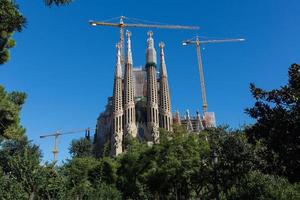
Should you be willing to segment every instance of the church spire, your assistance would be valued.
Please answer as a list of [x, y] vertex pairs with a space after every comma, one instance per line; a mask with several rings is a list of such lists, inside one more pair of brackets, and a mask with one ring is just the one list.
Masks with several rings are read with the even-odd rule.
[[124, 131], [126, 136], [129, 135], [136, 137], [137, 134], [136, 121], [135, 100], [135, 98], [134, 100], [135, 95], [133, 77], [133, 73], [131, 45], [131, 34], [128, 30], [126, 33], [127, 39], [127, 57], [125, 65], [124, 86], [124, 125], [125, 130]]
[[122, 147], [123, 131], [123, 127], [122, 123], [123, 119], [123, 112], [122, 99], [123, 101], [122, 92], [122, 78], [121, 57], [121, 53], [120, 44], [118, 43], [116, 47], [117, 49], [117, 61], [116, 65], [114, 81], [113, 98], [113, 103], [112, 124], [112, 129], [113, 133], [111, 136], [111, 150], [110, 155], [115, 156], [123, 152]]
[[167, 77], [167, 73], [164, 55], [164, 46], [165, 46], [163, 42], [162, 41], [159, 45], [160, 49], [160, 82], [159, 87], [160, 85], [160, 101], [159, 105], [160, 111], [160, 127], [166, 129], [167, 131], [171, 131], [173, 122], [172, 118], [171, 107], [170, 96], [168, 82]]
[[154, 46], [153, 34], [150, 30], [148, 33], [146, 57], [147, 83], [147, 125], [149, 134], [147, 138], [147, 140], [153, 141], [154, 142], [158, 142], [159, 138], [159, 115], [158, 100], [159, 102], [158, 95], [158, 87], [156, 73], [157, 75], [156, 68], [156, 52]]
[[160, 70], [160, 76], [168, 77], [167, 76], [167, 72], [166, 67], [164, 54], [164, 50], [165, 44], [162, 42], [160, 42], [159, 46], [161, 51], [160, 52], [160, 63], [161, 61]]
[[151, 31], [149, 31], [148, 34], [147, 44], [146, 59], [147, 64], [154, 64], [152, 63], [156, 64], [157, 63], [156, 52], [155, 48], [154, 47], [154, 41], [152, 35], [153, 37], [153, 32]]

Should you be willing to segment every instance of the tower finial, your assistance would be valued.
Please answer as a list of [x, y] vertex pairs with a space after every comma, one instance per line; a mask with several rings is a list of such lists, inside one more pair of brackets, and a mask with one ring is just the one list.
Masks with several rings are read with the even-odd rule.
[[159, 45], [159, 46], [162, 50], [165, 46], [164, 42], [160, 42]]
[[131, 64], [133, 64], [132, 58], [131, 43], [131, 35], [132, 35], [130, 31], [127, 30], [126, 32], [127, 40], [127, 58], [126, 63]]
[[153, 34], [153, 32], [152, 31], [148, 31], [147, 34], [149, 38], [152, 38]]
[[117, 52], [117, 60], [116, 67], [115, 76], [119, 78], [123, 77], [122, 76], [122, 72], [121, 59], [121, 47], [120, 43], [118, 43], [116, 44]]
[[159, 43], [160, 51], [160, 65], [161, 63], [160, 68], [160, 76], [163, 77], [163, 76], [167, 77], [167, 72], [166, 67], [164, 54], [164, 50], [165, 44], [162, 42]]
[[148, 31], [147, 35], [148, 35], [147, 43], [146, 60], [147, 64], [154, 64], [152, 63], [156, 64], [157, 63], [156, 52], [154, 46], [154, 41], [152, 35], [153, 37], [153, 33], [152, 31]]

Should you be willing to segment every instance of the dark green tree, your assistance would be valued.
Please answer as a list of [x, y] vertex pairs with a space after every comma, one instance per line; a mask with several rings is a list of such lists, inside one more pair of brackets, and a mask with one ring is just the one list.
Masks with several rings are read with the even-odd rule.
[[10, 56], [9, 51], [9, 49], [15, 46], [15, 42], [12, 38], [13, 33], [17, 31], [17, 33], [21, 31], [25, 24], [25, 19], [21, 13], [20, 13], [18, 5], [12, 0], [1, 0], [0, 3], [0, 64], [3, 64], [8, 61]]
[[[118, 195], [119, 193], [114, 185], [116, 181], [116, 170], [117, 170], [115, 162], [110, 158], [105, 158], [100, 160], [89, 156], [90, 157], [75, 157], [70, 160], [65, 164], [61, 167], [61, 173], [66, 180], [65, 184], [67, 189], [65, 194], [67, 199], [93, 199], [92, 197], [98, 196], [105, 195], [107, 196], [110, 190], [113, 191], [113, 195]], [[98, 190], [106, 191], [106, 194], [100, 194]]]
[[236, 187], [242, 184], [242, 180], [245, 179], [250, 170], [254, 169], [254, 161], [253, 150], [252, 146], [248, 143], [244, 133], [240, 131], [233, 131], [226, 129], [228, 128], [214, 128], [207, 130], [208, 134], [208, 138], [210, 147], [210, 162], [212, 165], [212, 170], [210, 176], [210, 183], [213, 187], [214, 192], [213, 196], [216, 196], [218, 192], [220, 195], [227, 196], [228, 192], [232, 187]]
[[39, 172], [40, 180], [40, 184], [38, 188], [38, 198], [47, 200], [45, 199], [51, 200], [55, 199], [56, 200], [61, 200], [66, 199], [67, 190], [66, 187], [66, 177], [62, 176], [60, 172], [60, 168], [59, 167], [55, 167], [55, 163], [47, 163], [41, 166], [40, 167], [40, 174]]
[[231, 200], [251, 200], [255, 199], [268, 200], [272, 199], [273, 200], [296, 200], [300, 199], [300, 184], [292, 184], [284, 178], [276, 176], [270, 175], [265, 175], [258, 171], [250, 171], [246, 178], [242, 180], [242, 184], [239, 186], [232, 187], [228, 194], [226, 199]]
[[44, 0], [45, 4], [48, 6], [54, 5], [58, 6], [70, 4], [73, 0]]
[[300, 182], [300, 144], [300, 139], [299, 135], [300, 131], [300, 66], [296, 64], [292, 64], [288, 72], [288, 84], [278, 89], [275, 89], [268, 91], [258, 88], [253, 84], [250, 85], [251, 92], [256, 101], [254, 106], [245, 110], [252, 118], [256, 119], [256, 123], [253, 125], [247, 128], [246, 133], [249, 141], [257, 146], [256, 155], [261, 158], [261, 162], [258, 163], [260, 168], [263, 172], [287, 177], [292, 182]]
[[[17, 195], [21, 195], [20, 199], [33, 199], [38, 196], [38, 191], [41, 184], [40, 166], [41, 153], [38, 146], [31, 144], [25, 137], [18, 140], [6, 140], [1, 143], [0, 154], [0, 166], [2, 169], [7, 182], [9, 183], [8, 188], [8, 192], [9, 191], [15, 188], [20, 188], [20, 192], [22, 192]], [[7, 196], [13, 195], [5, 193], [6, 197]]]
[[25, 132], [25, 130], [20, 124], [20, 117], [19, 117], [22, 106], [25, 102], [26, 94], [21, 92], [13, 92], [9, 93], [4, 90], [4, 89], [5, 88], [0, 85], [0, 139], [15, 139], [19, 138], [23, 136]]
[[89, 138], [83, 137], [82, 138], [74, 140], [72, 140], [71, 145], [69, 149], [70, 155], [71, 153], [72, 157], [88, 157], [93, 155], [93, 145]]

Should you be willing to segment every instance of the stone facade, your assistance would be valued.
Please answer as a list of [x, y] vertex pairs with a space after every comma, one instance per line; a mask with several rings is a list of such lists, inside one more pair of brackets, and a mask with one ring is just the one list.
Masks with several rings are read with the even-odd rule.
[[126, 58], [124, 66], [124, 73], [122, 73], [121, 55], [121, 47], [119, 43], [117, 46], [117, 58], [114, 79], [113, 96], [109, 98], [105, 111], [101, 113], [97, 120], [95, 139], [95, 146], [100, 157], [103, 153], [108, 153], [112, 156], [119, 155], [125, 151], [124, 140], [126, 136], [131, 136], [150, 143], [155, 143], [159, 141], [159, 127], [171, 132], [173, 123], [181, 124], [186, 127], [189, 132], [195, 132], [203, 130], [206, 125], [203, 118], [198, 113], [196, 117], [190, 117], [188, 111], [185, 118], [181, 118], [178, 112], [174, 116], [172, 115], [171, 102], [168, 80], [167, 69], [165, 59], [164, 44], [160, 42], [160, 68], [159, 73], [157, 67], [157, 59], [153, 36], [153, 32], [148, 32], [146, 55], [146, 62], [145, 67], [133, 68], [133, 63], [131, 45], [131, 32], [126, 33], [127, 39]]

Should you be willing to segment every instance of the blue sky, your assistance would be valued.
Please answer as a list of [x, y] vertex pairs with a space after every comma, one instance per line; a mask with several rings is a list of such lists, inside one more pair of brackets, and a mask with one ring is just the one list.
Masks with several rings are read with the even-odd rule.
[[[248, 41], [241, 43], [228, 43], [208, 45], [203, 46], [202, 53], [209, 110], [215, 112], [218, 124], [228, 124], [234, 128], [253, 121], [243, 111], [254, 103], [249, 91], [249, 83], [254, 82], [258, 86], [268, 89], [275, 88], [285, 84], [287, 80], [287, 70], [290, 64], [300, 61], [300, 41], [299, 37], [300, 25], [300, 1], [294, 0], [250, 0], [246, 1], [234, 0], [223, 1], [211, 0], [184, 1], [168, 0], [140, 1], [136, 0], [120, 1], [75, 0], [73, 4], [59, 8], [55, 7], [48, 8], [44, 6], [42, 0], [34, 1], [18, 1], [21, 10], [28, 20], [27, 28], [14, 36], [17, 42], [17, 46], [11, 50], [11, 59], [9, 63], [0, 67], [0, 84], [5, 86], [8, 91], [24, 91], [29, 95], [23, 108], [21, 118], [22, 125], [26, 128], [29, 138], [41, 147], [44, 155], [44, 160], [51, 160], [52, 156], [53, 138], [39, 140], [39, 135], [60, 129], [67, 130], [89, 127], [94, 127], [99, 113], [104, 109], [107, 99], [112, 93], [113, 76], [115, 61], [115, 45], [119, 37], [118, 29], [107, 27], [92, 27], [87, 24], [89, 20], [103, 20], [122, 15], [167, 24], [196, 25], [202, 27], [198, 31], [153, 29], [155, 44], [158, 52], [158, 42], [162, 41], [166, 44], [165, 52], [172, 102], [172, 110], [178, 109], [182, 114], [188, 108], [192, 113], [201, 108], [201, 100], [196, 58], [196, 50], [193, 46], [185, 47], [181, 46], [181, 41], [198, 35], [214, 39], [231, 38], [244, 38]], [[133, 61], [135, 66], [145, 65], [146, 34], [149, 29], [131, 29], [132, 38]], [[68, 149], [70, 140], [83, 136], [84, 132], [73, 135], [68, 135], [60, 138], [60, 149], [59, 160], [65, 159], [68, 155]]]

